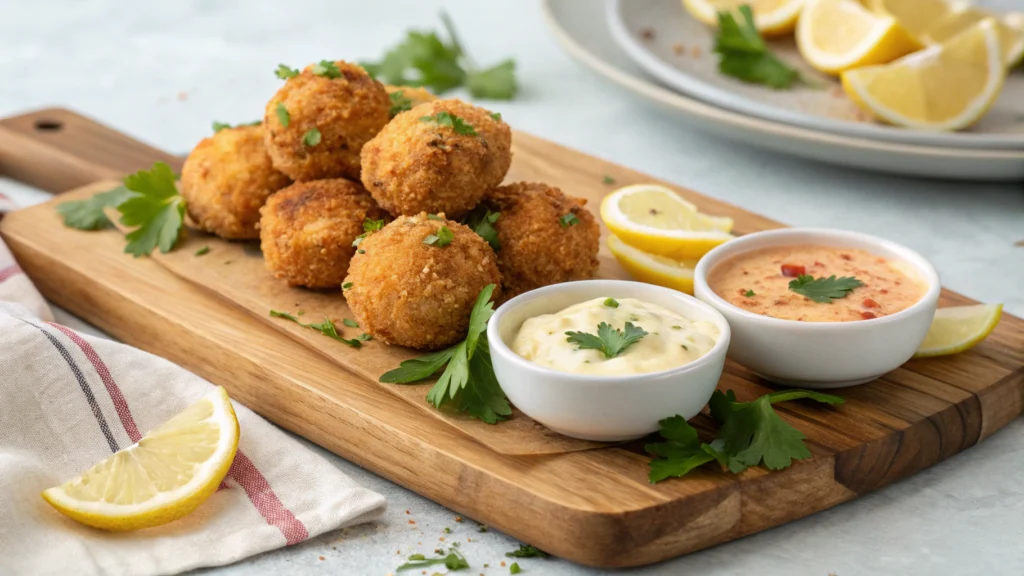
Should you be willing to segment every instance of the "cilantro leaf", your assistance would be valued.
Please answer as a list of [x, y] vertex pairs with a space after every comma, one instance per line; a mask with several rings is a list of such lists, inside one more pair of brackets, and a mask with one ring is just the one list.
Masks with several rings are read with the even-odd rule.
[[520, 544], [519, 548], [510, 552], [505, 553], [505, 556], [511, 558], [531, 558], [536, 557], [541, 558], [545, 558], [549, 556], [548, 554], [529, 544]]
[[442, 111], [431, 115], [420, 117], [420, 122], [432, 122], [442, 126], [451, 127], [457, 134], [474, 136], [477, 134], [473, 126], [463, 120], [459, 117], [446, 111]]
[[165, 253], [171, 250], [178, 241], [185, 213], [185, 201], [176, 188], [174, 173], [166, 163], [156, 162], [150, 171], [143, 170], [125, 177], [124, 182], [127, 189], [135, 193], [116, 207], [121, 214], [121, 224], [137, 228], [126, 235], [127, 244], [125, 251], [137, 257], [148, 254], [157, 246]]
[[473, 70], [469, 71], [466, 77], [466, 86], [472, 96], [479, 98], [502, 100], [509, 100], [514, 98], [518, 89], [515, 74], [515, 61], [508, 59], [496, 65], [484, 70], [477, 71]]
[[280, 64], [277, 68], [274, 73], [277, 78], [281, 79], [286, 80], [299, 75], [300, 71], [296, 69], [291, 68], [284, 64]]
[[579, 218], [573, 213], [571, 212], [566, 214], [559, 218], [559, 222], [562, 228], [565, 228], [579, 224]]
[[827, 278], [814, 279], [811, 275], [801, 274], [795, 279], [789, 282], [788, 286], [790, 291], [803, 295], [818, 303], [831, 303], [833, 299], [845, 298], [855, 288], [863, 286], [863, 282], [853, 277], [842, 277], [838, 278], [834, 275]]
[[723, 11], [718, 14], [719, 25], [713, 50], [719, 54], [719, 71], [723, 74], [751, 83], [761, 83], [776, 89], [788, 88], [794, 83], [801, 79], [801, 74], [770, 52], [767, 45], [756, 30], [751, 9], [748, 5], [743, 5], [738, 8], [743, 20], [742, 26], [731, 11]]
[[629, 322], [625, 322], [625, 331], [614, 329], [608, 323], [602, 322], [598, 325], [598, 335], [576, 331], [568, 331], [564, 333], [568, 336], [567, 342], [577, 344], [579, 349], [591, 349], [599, 351], [608, 359], [614, 358], [648, 334], [645, 330]]
[[290, 114], [285, 106], [282, 102], [278, 102], [275, 111], [277, 117], [282, 127], [288, 127], [290, 122]]
[[302, 142], [306, 146], [310, 147], [318, 145], [321, 141], [321, 134], [319, 130], [315, 127], [308, 130], [303, 136]]
[[454, 238], [453, 232], [446, 226], [442, 225], [436, 232], [437, 233], [428, 235], [423, 241], [424, 244], [436, 247], [443, 247], [451, 244]]
[[389, 98], [391, 102], [391, 106], [389, 112], [390, 117], [392, 118], [401, 112], [409, 110], [412, 108], [412, 100], [404, 95], [404, 91], [397, 91], [389, 94]]
[[64, 217], [64, 222], [66, 226], [82, 230], [97, 230], [111, 227], [112, 223], [105, 214], [105, 208], [114, 208], [135, 194], [124, 186], [120, 186], [108, 191], [96, 194], [84, 200], [68, 201], [57, 205], [56, 209], [58, 213]]
[[321, 76], [331, 79], [340, 78], [342, 75], [340, 71], [334, 62], [327, 60], [321, 60], [320, 62], [312, 66], [311, 70], [314, 75]]
[[361, 337], [350, 339], [344, 338], [338, 333], [336, 325], [330, 319], [325, 317], [323, 322], [319, 323], [303, 323], [295, 316], [285, 312], [270, 310], [270, 316], [285, 319], [293, 322], [301, 326], [315, 330], [326, 336], [336, 340], [354, 348], [360, 348], [363, 341], [369, 339]]
[[501, 246], [497, 230], [492, 226], [497, 222], [500, 217], [500, 212], [492, 212], [489, 207], [482, 203], [476, 207], [464, 218], [462, 223], [474, 230], [474, 232], [488, 242], [494, 251], [499, 251]]

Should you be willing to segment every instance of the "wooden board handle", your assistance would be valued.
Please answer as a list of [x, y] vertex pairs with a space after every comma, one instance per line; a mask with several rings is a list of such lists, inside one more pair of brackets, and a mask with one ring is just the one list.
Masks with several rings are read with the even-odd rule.
[[147, 145], [86, 117], [65, 109], [53, 108], [40, 110], [0, 120], [0, 174], [50, 192], [59, 193], [102, 180], [118, 179], [126, 174], [150, 167], [157, 161], [167, 162], [176, 171], [180, 171], [182, 159]]

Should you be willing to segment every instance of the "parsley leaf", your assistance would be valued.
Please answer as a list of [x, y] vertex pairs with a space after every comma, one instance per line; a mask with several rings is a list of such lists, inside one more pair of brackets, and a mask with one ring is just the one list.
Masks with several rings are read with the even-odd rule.
[[420, 122], [432, 122], [442, 126], [451, 127], [457, 134], [474, 136], [477, 134], [473, 126], [457, 116], [446, 111], [442, 111], [431, 115], [420, 117]]
[[210, 252], [210, 248], [208, 245], [204, 245], [204, 246], [198, 249], [194, 254], [196, 256], [202, 256]]
[[340, 78], [342, 74], [335, 64], [336, 63], [326, 60], [321, 60], [320, 62], [312, 66], [311, 70], [314, 75], [321, 76], [331, 79]]
[[310, 147], [318, 145], [321, 141], [321, 134], [319, 130], [315, 127], [308, 130], [304, 135], [302, 141], [304, 145]]
[[64, 217], [64, 222], [66, 226], [82, 230], [96, 230], [103, 229], [113, 226], [105, 213], [105, 208], [115, 208], [135, 194], [124, 186], [120, 186], [108, 191], [96, 194], [84, 200], [68, 201], [57, 205], [56, 209], [58, 213]]
[[500, 212], [493, 212], [484, 204], [479, 204], [464, 218], [462, 223], [469, 227], [477, 234], [490, 244], [495, 251], [499, 251], [501, 246], [497, 230], [492, 226], [497, 222], [500, 217]]
[[834, 275], [827, 278], [814, 279], [811, 275], [802, 274], [788, 284], [789, 290], [807, 297], [816, 302], [823, 303], [831, 303], [833, 299], [845, 298], [855, 288], [863, 286], [863, 282], [853, 277], [842, 277], [838, 278]]
[[625, 331], [614, 329], [608, 323], [602, 322], [598, 326], [598, 335], [576, 331], [566, 331], [567, 342], [577, 344], [579, 349], [591, 349], [599, 351], [608, 359], [615, 358], [649, 333], [629, 322], [625, 322]]
[[354, 320], [349, 318], [344, 318], [343, 320], [343, 324], [348, 327], [353, 328], [358, 328], [360, 327], [357, 321]]
[[609, 175], [604, 175], [602, 179], [602, 183], [607, 185], [611, 185], [615, 183], [615, 179]]
[[243, 123], [233, 126], [229, 124], [216, 121], [212, 122], [212, 129], [214, 133], [218, 133], [222, 130], [226, 129], [242, 127], [251, 126], [258, 126], [263, 122], [260, 120], [247, 123]]
[[749, 289], [745, 291], [743, 295], [746, 297], [752, 297], [756, 295], [756, 294], [753, 290], [749, 290]]
[[548, 557], [548, 554], [529, 544], [520, 544], [519, 548], [510, 552], [505, 553], [505, 556], [511, 558], [530, 558], [535, 557], [544, 558]]
[[392, 118], [401, 112], [409, 110], [412, 108], [412, 100], [404, 95], [404, 91], [397, 91], [389, 94], [389, 98], [391, 102], [391, 106], [389, 112], [390, 117]]
[[718, 14], [719, 27], [713, 50], [720, 55], [718, 66], [721, 73], [751, 83], [761, 83], [776, 89], [788, 88], [802, 78], [800, 73], [770, 52], [767, 45], [756, 30], [751, 9], [748, 5], [741, 5], [739, 11], [743, 20], [742, 26], [731, 11], [723, 11]]
[[453, 232], [446, 226], [442, 226], [437, 230], [436, 234], [430, 234], [423, 240], [423, 244], [439, 247], [450, 245], [454, 238]]
[[369, 339], [360, 337], [351, 339], [344, 338], [338, 333], [336, 325], [330, 319], [325, 317], [324, 321], [320, 323], [303, 323], [296, 317], [288, 313], [270, 310], [270, 316], [289, 320], [298, 324], [301, 326], [318, 331], [322, 334], [354, 348], [360, 348], [363, 341]]
[[571, 212], [566, 214], [559, 218], [559, 222], [562, 228], [566, 228], [568, 227], [577, 225], [579, 223], [579, 219], [577, 217], [574, 213]]
[[620, 307], [619, 306], [619, 302], [613, 298], [609, 297], [603, 303], [604, 307], [616, 308]]
[[413, 554], [408, 557], [409, 561], [399, 566], [395, 571], [402, 571], [415, 569], [419, 569], [442, 564], [451, 571], [455, 571], [470, 568], [469, 563], [455, 547], [449, 549], [449, 553], [445, 556], [434, 558], [427, 558], [421, 554]]
[[276, 115], [283, 128], [284, 127], [288, 127], [290, 122], [290, 114], [285, 106], [282, 102], [278, 102], [278, 103], [275, 109]]
[[117, 208], [121, 215], [121, 224], [137, 228], [126, 235], [127, 244], [125, 251], [137, 257], [148, 254], [157, 246], [165, 253], [171, 250], [178, 241], [185, 213], [185, 201], [176, 188], [174, 173], [166, 163], [156, 162], [150, 171], [143, 170], [125, 177], [124, 181], [126, 189], [136, 193], [119, 204]]
[[510, 574], [517, 574], [521, 573], [521, 569], [517, 562], [513, 562], [510, 566], [509, 570]]
[[399, 367], [382, 375], [379, 381], [387, 383], [411, 383], [430, 377], [447, 364], [442, 374], [427, 395], [427, 400], [437, 408], [450, 403], [457, 409], [490, 424], [496, 423], [511, 413], [511, 408], [494, 374], [485, 333], [487, 322], [493, 314], [493, 303], [490, 299], [496, 286], [492, 284], [485, 287], [479, 294], [472, 310], [466, 339], [447, 349], [402, 362]]
[[286, 80], [299, 75], [300, 71], [296, 69], [291, 68], [284, 64], [280, 64], [277, 68], [274, 73], [277, 78], [281, 79]]
[[510, 100], [516, 95], [518, 88], [515, 75], [515, 62], [510, 58], [496, 65], [481, 71], [469, 70], [466, 79], [466, 86], [472, 96], [479, 98], [501, 100]]
[[502, 117], [501, 113], [491, 113], [490, 115], [495, 121], [500, 122], [502, 121]]
[[713, 455], [706, 451], [698, 438], [696, 430], [688, 424], [682, 416], [677, 415], [659, 421], [661, 435], [667, 442], [649, 444], [645, 446], [645, 450], [659, 457], [650, 462], [649, 482], [655, 483], [670, 477], [679, 477], [688, 473], [697, 467], [717, 459]]
[[342, 284], [342, 289], [343, 291], [348, 290], [352, 288], [353, 284], [352, 282], [346, 282]]

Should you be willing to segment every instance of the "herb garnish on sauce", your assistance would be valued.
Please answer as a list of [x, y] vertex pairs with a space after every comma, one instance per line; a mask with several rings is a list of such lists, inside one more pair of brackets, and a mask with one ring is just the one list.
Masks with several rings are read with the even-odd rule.
[[811, 275], [801, 274], [795, 279], [789, 282], [789, 290], [807, 297], [816, 302], [823, 303], [830, 303], [834, 300], [846, 297], [855, 288], [863, 286], [863, 282], [853, 277], [837, 277], [833, 275], [827, 278], [823, 277], [815, 279]]
[[567, 342], [577, 344], [579, 349], [590, 349], [600, 351], [608, 359], [615, 358], [649, 333], [630, 322], [625, 322], [625, 330], [614, 329], [608, 324], [602, 321], [597, 328], [597, 335], [589, 333], [576, 331], [566, 331]]

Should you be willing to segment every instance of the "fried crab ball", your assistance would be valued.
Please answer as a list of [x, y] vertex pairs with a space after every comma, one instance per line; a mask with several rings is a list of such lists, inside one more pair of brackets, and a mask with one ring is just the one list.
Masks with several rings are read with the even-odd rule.
[[266, 267], [276, 277], [290, 284], [314, 288], [339, 288], [348, 270], [350, 261], [356, 250], [352, 243], [364, 232], [364, 221], [385, 220], [388, 216], [359, 184], [343, 179], [327, 179], [296, 183], [273, 195], [261, 210], [260, 231], [261, 245]]
[[398, 86], [392, 85], [384, 85], [391, 101], [391, 116], [393, 117], [402, 111], [410, 109], [424, 103], [433, 101], [438, 99], [436, 95], [421, 87]]
[[343, 177], [358, 181], [360, 172], [360, 152], [364, 144], [376, 135], [389, 121], [391, 102], [383, 86], [371, 77], [359, 66], [342, 61], [324, 62], [310, 66], [287, 81], [268, 103], [265, 110], [266, 146], [275, 167], [296, 181]]
[[500, 184], [509, 168], [511, 161], [511, 130], [497, 115], [458, 100], [435, 100], [399, 114], [375, 137], [362, 148], [362, 182], [382, 207], [395, 215], [410, 215], [422, 212], [443, 213], [457, 220], [481, 201], [486, 191]]
[[598, 259], [600, 228], [593, 215], [584, 208], [585, 200], [567, 196], [557, 188], [539, 183], [520, 182], [492, 189], [485, 202], [500, 214], [493, 225], [499, 236], [498, 265], [503, 277], [503, 293], [506, 299], [539, 287], [558, 283], [592, 278], [600, 265]]
[[200, 229], [227, 239], [254, 239], [259, 237], [258, 225], [260, 218], [259, 211], [271, 194], [290, 184], [290, 179], [272, 166], [263, 143], [264, 132], [262, 126], [241, 126], [234, 128], [226, 128], [203, 140], [189, 154], [182, 169], [180, 186], [190, 217]]
[[[359, 246], [364, 251], [353, 258], [343, 289], [348, 303], [361, 326], [381, 341], [422, 350], [435, 350], [449, 346], [465, 338], [472, 309], [481, 290], [489, 284], [500, 286], [500, 276], [491, 247], [473, 231], [464, 225], [437, 216], [423, 214], [401, 217], [365, 238]], [[497, 287], [493, 298], [499, 298]]]

